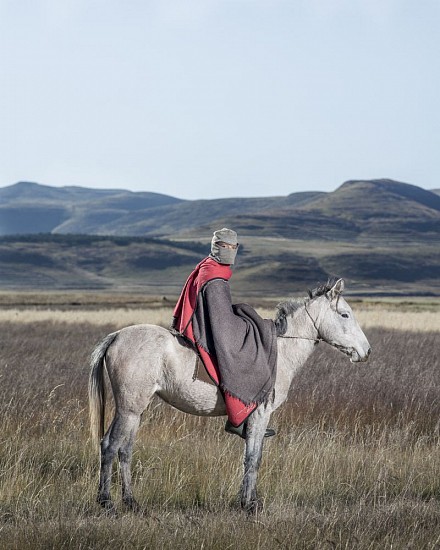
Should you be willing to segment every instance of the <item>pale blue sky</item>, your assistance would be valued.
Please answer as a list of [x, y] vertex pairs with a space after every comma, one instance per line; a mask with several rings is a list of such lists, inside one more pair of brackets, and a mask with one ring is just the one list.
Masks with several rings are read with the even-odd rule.
[[332, 191], [347, 179], [389, 177], [428, 188], [440, 188], [440, 0], [125, 0], [0, 0], [0, 187], [24, 180], [54, 185], [79, 185], [99, 188], [110, 187], [159, 192], [189, 199], [240, 196], [284, 195], [303, 190]]

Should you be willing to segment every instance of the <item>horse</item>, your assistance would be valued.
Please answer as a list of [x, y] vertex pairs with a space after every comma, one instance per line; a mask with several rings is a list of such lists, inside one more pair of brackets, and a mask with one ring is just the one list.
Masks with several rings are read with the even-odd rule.
[[[116, 513], [110, 494], [111, 472], [114, 458], [118, 453], [122, 485], [122, 501], [130, 510], [139, 511], [139, 506], [133, 495], [131, 477], [131, 461], [133, 445], [142, 414], [154, 395], [183, 412], [203, 416], [218, 416], [226, 414], [224, 400], [218, 387], [193, 376], [197, 357], [196, 352], [168, 330], [157, 325], [141, 324], [127, 327], [106, 336], [92, 353], [89, 383], [89, 399], [92, 436], [100, 442], [100, 471], [97, 501], [108, 513]], [[278, 305], [275, 321], [277, 332], [277, 375], [271, 398], [257, 407], [248, 419], [245, 434], [244, 472], [240, 494], [241, 509], [252, 515], [260, 508], [257, 493], [257, 476], [261, 460], [264, 436], [272, 412], [282, 405], [286, 399], [295, 374], [304, 364], [318, 343], [322, 341], [336, 348], [350, 357], [351, 362], [366, 362], [371, 350], [367, 339], [357, 322], [349, 305], [342, 296], [344, 279], [336, 279], [311, 291], [306, 298], [289, 300]], [[108, 372], [115, 404], [114, 417], [106, 432], [104, 431], [105, 401], [104, 369]]]

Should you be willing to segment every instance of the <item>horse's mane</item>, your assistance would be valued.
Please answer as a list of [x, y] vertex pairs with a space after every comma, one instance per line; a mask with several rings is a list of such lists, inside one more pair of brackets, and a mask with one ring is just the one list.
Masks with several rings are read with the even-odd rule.
[[287, 327], [287, 317], [293, 315], [294, 312], [309, 301], [320, 296], [324, 295], [331, 290], [339, 278], [337, 277], [331, 277], [327, 282], [316, 287], [316, 288], [307, 290], [308, 296], [304, 298], [294, 298], [278, 304], [276, 316], [274, 322], [275, 322], [277, 337], [285, 334]]

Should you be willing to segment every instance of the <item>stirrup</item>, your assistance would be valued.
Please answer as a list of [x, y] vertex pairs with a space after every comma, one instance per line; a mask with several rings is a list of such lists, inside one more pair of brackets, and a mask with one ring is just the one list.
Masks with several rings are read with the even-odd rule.
[[[243, 439], [246, 439], [246, 422], [243, 422], [240, 426], [236, 427], [227, 419], [225, 426], [225, 432], [232, 434], [237, 435]], [[264, 437], [271, 437], [277, 434], [276, 433], [275, 430], [267, 427]]]

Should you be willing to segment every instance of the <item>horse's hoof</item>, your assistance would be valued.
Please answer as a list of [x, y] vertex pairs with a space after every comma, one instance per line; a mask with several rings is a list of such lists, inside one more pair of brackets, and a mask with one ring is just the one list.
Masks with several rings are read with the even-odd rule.
[[259, 500], [252, 503], [251, 504], [246, 511], [247, 515], [253, 517], [259, 514], [263, 511], [263, 505], [262, 501]]
[[97, 501], [104, 510], [107, 516], [112, 516], [112, 517], [116, 516], [116, 510], [115, 506], [110, 498], [103, 498], [99, 496], [98, 495], [97, 500]]
[[133, 497], [128, 497], [130, 498], [123, 498], [123, 502], [126, 507], [131, 511], [135, 513], [145, 515], [145, 511], [143, 510], [139, 504]]
[[263, 502], [262, 500], [257, 498], [258, 499], [253, 499], [251, 502], [245, 503], [242, 502], [242, 510], [249, 516], [254, 516], [262, 512], [263, 508]]

